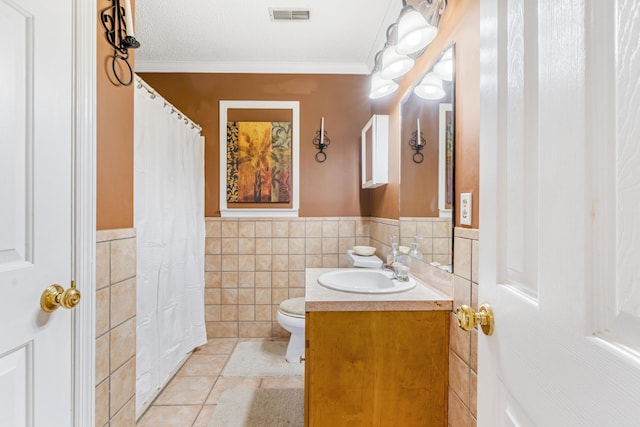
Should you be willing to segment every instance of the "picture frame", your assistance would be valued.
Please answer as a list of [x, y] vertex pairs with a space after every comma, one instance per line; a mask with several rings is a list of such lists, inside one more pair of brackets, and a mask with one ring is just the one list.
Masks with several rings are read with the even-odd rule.
[[439, 158], [438, 165], [439, 172], [438, 181], [438, 197], [439, 217], [444, 218], [451, 218], [453, 209], [454, 195], [453, 181], [454, 179], [453, 161], [454, 157], [454, 126], [453, 107], [452, 103], [441, 103], [439, 106], [439, 137], [438, 154]]
[[[219, 190], [220, 212], [221, 217], [297, 217], [299, 212], [299, 184], [300, 180], [299, 155], [299, 130], [300, 122], [298, 101], [238, 101], [222, 100], [218, 103], [220, 107], [219, 116], [220, 177]], [[237, 169], [229, 173], [229, 141], [233, 141], [236, 135], [228, 135], [228, 124], [232, 115], [259, 116], [260, 120], [251, 119], [244, 122], [247, 126], [263, 124], [269, 122], [278, 123], [283, 121], [277, 118], [283, 113], [290, 118], [290, 163], [287, 163], [287, 192], [286, 197], [287, 203], [267, 202], [263, 200], [252, 203], [246, 203], [238, 202], [238, 197], [232, 198], [228, 197], [228, 190], [230, 186], [230, 179], [237, 179]]]

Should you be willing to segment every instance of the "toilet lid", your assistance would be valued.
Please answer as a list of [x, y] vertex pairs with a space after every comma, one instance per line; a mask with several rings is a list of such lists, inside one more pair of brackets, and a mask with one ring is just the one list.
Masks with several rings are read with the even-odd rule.
[[288, 316], [300, 318], [305, 318], [305, 298], [303, 297], [288, 299], [282, 302], [279, 306], [279, 311], [284, 314]]

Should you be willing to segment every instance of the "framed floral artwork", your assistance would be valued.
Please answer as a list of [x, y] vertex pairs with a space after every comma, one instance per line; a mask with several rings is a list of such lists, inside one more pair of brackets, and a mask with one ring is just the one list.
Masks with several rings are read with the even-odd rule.
[[[299, 204], [299, 103], [295, 101], [220, 101], [220, 211], [222, 216], [297, 216]], [[273, 120], [264, 119], [272, 116]]]
[[227, 122], [227, 186], [226, 190], [227, 202], [246, 203], [289, 203], [291, 199], [291, 122]]

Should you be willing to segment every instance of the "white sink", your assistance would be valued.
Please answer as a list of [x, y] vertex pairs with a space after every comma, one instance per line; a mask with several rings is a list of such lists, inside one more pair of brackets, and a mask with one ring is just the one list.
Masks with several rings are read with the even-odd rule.
[[410, 277], [408, 281], [402, 281], [393, 278], [393, 273], [389, 271], [369, 269], [340, 269], [321, 274], [318, 279], [318, 283], [324, 287], [340, 291], [355, 293], [376, 294], [393, 293], [406, 291], [415, 287], [416, 283], [414, 279]]

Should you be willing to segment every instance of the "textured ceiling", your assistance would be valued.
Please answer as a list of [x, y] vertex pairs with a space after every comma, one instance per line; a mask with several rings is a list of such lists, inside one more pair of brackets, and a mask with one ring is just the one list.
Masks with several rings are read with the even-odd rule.
[[[156, 0], [137, 0], [135, 33], [142, 46], [136, 52], [136, 72], [253, 72], [296, 73], [341, 73], [368, 74], [373, 66], [374, 56], [384, 46], [386, 29], [397, 18], [402, 6], [401, 0], [186, 0], [182, 1]], [[270, 20], [269, 8], [310, 9], [310, 21], [274, 22]]]

